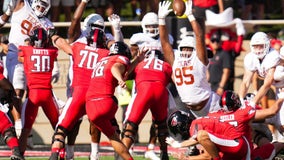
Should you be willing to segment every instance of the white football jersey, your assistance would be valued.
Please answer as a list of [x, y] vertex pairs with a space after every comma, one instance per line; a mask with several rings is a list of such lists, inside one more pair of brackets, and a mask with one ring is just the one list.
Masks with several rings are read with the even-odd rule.
[[276, 67], [274, 74], [274, 81], [273, 85], [278, 88], [283, 88], [284, 86], [284, 66], [280, 65]]
[[193, 52], [190, 58], [183, 58], [178, 55], [180, 55], [178, 50], [175, 50], [175, 59], [172, 67], [173, 71], [173, 76], [176, 87], [182, 102], [186, 103], [188, 105], [195, 105], [205, 100], [209, 97], [211, 93], [211, 89], [206, 77], [206, 70], [208, 69], [208, 65], [206, 66], [201, 62], [197, 56], [196, 51]]
[[[160, 38], [156, 39], [155, 39], [144, 33], [136, 33], [131, 36], [130, 41], [129, 40], [130, 45], [134, 45], [134, 44], [138, 45], [139, 48], [145, 47], [151, 49], [155, 50], [153, 49], [161, 50], [162, 47], [161, 46]], [[173, 38], [170, 34], [169, 37], [170, 44], [173, 44]]]
[[25, 39], [29, 38], [29, 35], [32, 35], [32, 31], [36, 28], [40, 27], [45, 28], [52, 28], [54, 27], [52, 23], [46, 18], [40, 18], [40, 19], [36, 16], [29, 3], [25, 0], [24, 3], [25, 3], [23, 7], [19, 10], [15, 12], [13, 12], [11, 19], [11, 28], [9, 38], [9, 42], [14, 44], [18, 47], [20, 45], [24, 45], [24, 43]]
[[251, 52], [246, 55], [244, 59], [244, 65], [245, 69], [253, 72], [257, 72], [258, 76], [265, 78], [266, 74], [267, 75], [268, 70], [278, 65], [280, 61], [279, 53], [275, 50], [270, 50], [268, 54], [266, 55], [262, 61], [262, 62], [258, 59], [257, 55]]

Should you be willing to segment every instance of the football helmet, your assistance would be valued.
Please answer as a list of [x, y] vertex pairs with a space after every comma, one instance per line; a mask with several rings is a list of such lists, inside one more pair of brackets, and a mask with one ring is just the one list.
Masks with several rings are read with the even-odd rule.
[[45, 16], [48, 12], [50, 8], [51, 4], [50, 5], [50, 0], [33, 0], [31, 6], [36, 15], [36, 16], [41, 17]]
[[[265, 55], [269, 52], [270, 45], [270, 41], [267, 35], [263, 32], [256, 32], [252, 37], [250, 42], [250, 46], [251, 52], [252, 52], [257, 55], [257, 56], [259, 59], [263, 59]], [[259, 48], [254, 46], [256, 46], [257, 45], [263, 45], [263, 47]]]
[[234, 91], [230, 90], [226, 90], [222, 95], [219, 101], [220, 106], [223, 110], [228, 111], [235, 111], [239, 108], [241, 107], [241, 102], [239, 97]]
[[34, 30], [32, 35], [30, 37], [31, 41], [31, 45], [37, 48], [42, 48], [47, 47], [49, 43], [49, 39], [48, 36], [47, 31], [42, 28], [38, 28]]
[[153, 12], [150, 12], [146, 14], [143, 18], [141, 24], [143, 31], [143, 33], [149, 35], [151, 37], [155, 37], [159, 34], [158, 21], [158, 16], [157, 14]]
[[[189, 58], [190, 57], [192, 53], [195, 48], [195, 38], [192, 36], [187, 36], [183, 38], [182, 39], [179, 44], [178, 47], [178, 49], [180, 53], [180, 57], [187, 58]], [[192, 51], [186, 50], [188, 51], [182, 51], [182, 48], [186, 48], [185, 47], [194, 49]]]
[[155, 57], [161, 60], [164, 60], [164, 57], [161, 51], [159, 50], [150, 50], [145, 54], [145, 58]]
[[247, 93], [244, 98], [244, 100], [248, 101], [252, 101], [254, 99], [255, 95], [254, 93]]
[[88, 34], [91, 30], [97, 29], [96, 28], [100, 29], [104, 31], [105, 27], [104, 20], [99, 14], [92, 14], [88, 15], [85, 19], [83, 23], [83, 30], [86, 30]]
[[129, 47], [123, 42], [116, 42], [112, 44], [109, 50], [110, 50], [109, 56], [110, 54], [110, 56], [113, 55], [121, 55], [125, 56], [130, 60], [132, 56], [131, 57], [131, 53]]
[[170, 133], [177, 137], [181, 137], [183, 141], [184, 140], [188, 139], [190, 137], [189, 132], [190, 126], [192, 122], [195, 118], [189, 114], [185, 112], [179, 110], [174, 112], [168, 117], [167, 123]]
[[87, 37], [87, 44], [90, 46], [97, 48], [106, 48], [106, 37], [104, 31], [100, 29], [93, 29], [95, 30], [91, 30], [87, 36], [86, 39]]

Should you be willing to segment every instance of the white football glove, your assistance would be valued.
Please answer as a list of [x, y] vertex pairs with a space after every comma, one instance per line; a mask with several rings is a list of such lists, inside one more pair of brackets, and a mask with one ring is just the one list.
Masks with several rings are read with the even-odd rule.
[[9, 110], [9, 104], [8, 103], [4, 104], [4, 105], [0, 103], [0, 111], [5, 112], [3, 113], [7, 113]]
[[234, 19], [234, 20], [236, 24], [236, 32], [238, 36], [243, 35], [245, 35], [245, 29], [241, 19], [237, 18]]
[[59, 79], [60, 75], [60, 72], [59, 65], [58, 61], [54, 61], [54, 67], [52, 71], [52, 81], [53, 83], [57, 83]]
[[187, 16], [192, 15], [192, 0], [189, 0], [186, 2], [185, 3], [186, 8], [184, 14]]
[[88, 3], [90, 0], [82, 0], [82, 2]]
[[23, 126], [22, 128], [22, 123], [21, 119], [19, 119], [15, 121], [15, 126], [14, 124], [16, 134], [18, 138], [20, 137], [22, 130]]
[[171, 4], [171, 2], [169, 1], [162, 1], [164, 2], [159, 2], [159, 6], [158, 15], [159, 18], [164, 18], [174, 9], [169, 9], [169, 7]]
[[186, 10], [185, 8], [184, 16], [185, 14], [188, 18], [190, 22], [194, 20], [195, 20], [195, 18], [192, 13], [192, 0], [187, 0], [189, 1], [185, 2]]
[[166, 139], [166, 143], [170, 145], [174, 148], [181, 148], [181, 143], [175, 140], [171, 137], [167, 137]]
[[120, 16], [116, 14], [113, 14], [109, 16], [108, 19], [109, 21], [112, 25], [115, 30], [120, 30], [121, 29], [120, 22]]
[[165, 20], [166, 16], [174, 9], [169, 9], [169, 7], [171, 4], [171, 2], [169, 1], [162, 1], [164, 2], [159, 2], [158, 19], [159, 17], [159, 25], [165, 25]]
[[6, 15], [11, 16], [14, 9], [16, 5], [16, 0], [10, 0], [10, 2], [8, 4], [7, 9], [5, 13]]

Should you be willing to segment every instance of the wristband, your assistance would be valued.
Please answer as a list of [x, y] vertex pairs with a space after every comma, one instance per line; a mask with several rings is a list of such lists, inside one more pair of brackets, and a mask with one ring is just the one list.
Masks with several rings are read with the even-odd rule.
[[82, 2], [88, 3], [89, 0], [82, 0]]
[[0, 16], [0, 25], [4, 25], [6, 22], [2, 20], [2, 16]]
[[195, 17], [191, 14], [189, 15], [188, 16], [188, 20], [191, 22], [195, 20]]
[[159, 18], [158, 21], [159, 25], [165, 25], [166, 24], [165, 19], [166, 18]]

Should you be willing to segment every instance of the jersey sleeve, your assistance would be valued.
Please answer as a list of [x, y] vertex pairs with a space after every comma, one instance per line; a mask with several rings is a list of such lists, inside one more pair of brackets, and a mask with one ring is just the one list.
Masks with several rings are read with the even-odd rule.
[[130, 39], [129, 41], [130, 45], [136, 45], [134, 44], [138, 45], [139, 41], [140, 38], [141, 40], [141, 37], [139, 37], [139, 34], [133, 34]]
[[267, 63], [265, 63], [266, 67], [269, 69], [274, 67], [278, 65], [280, 61], [279, 53], [275, 50], [270, 51], [267, 55], [267, 58], [265, 59], [268, 59]]
[[244, 61], [244, 65], [245, 69], [251, 71], [256, 71], [257, 69], [258, 64], [259, 66], [259, 61], [257, 56], [256, 55], [252, 53], [249, 53], [245, 56]]

